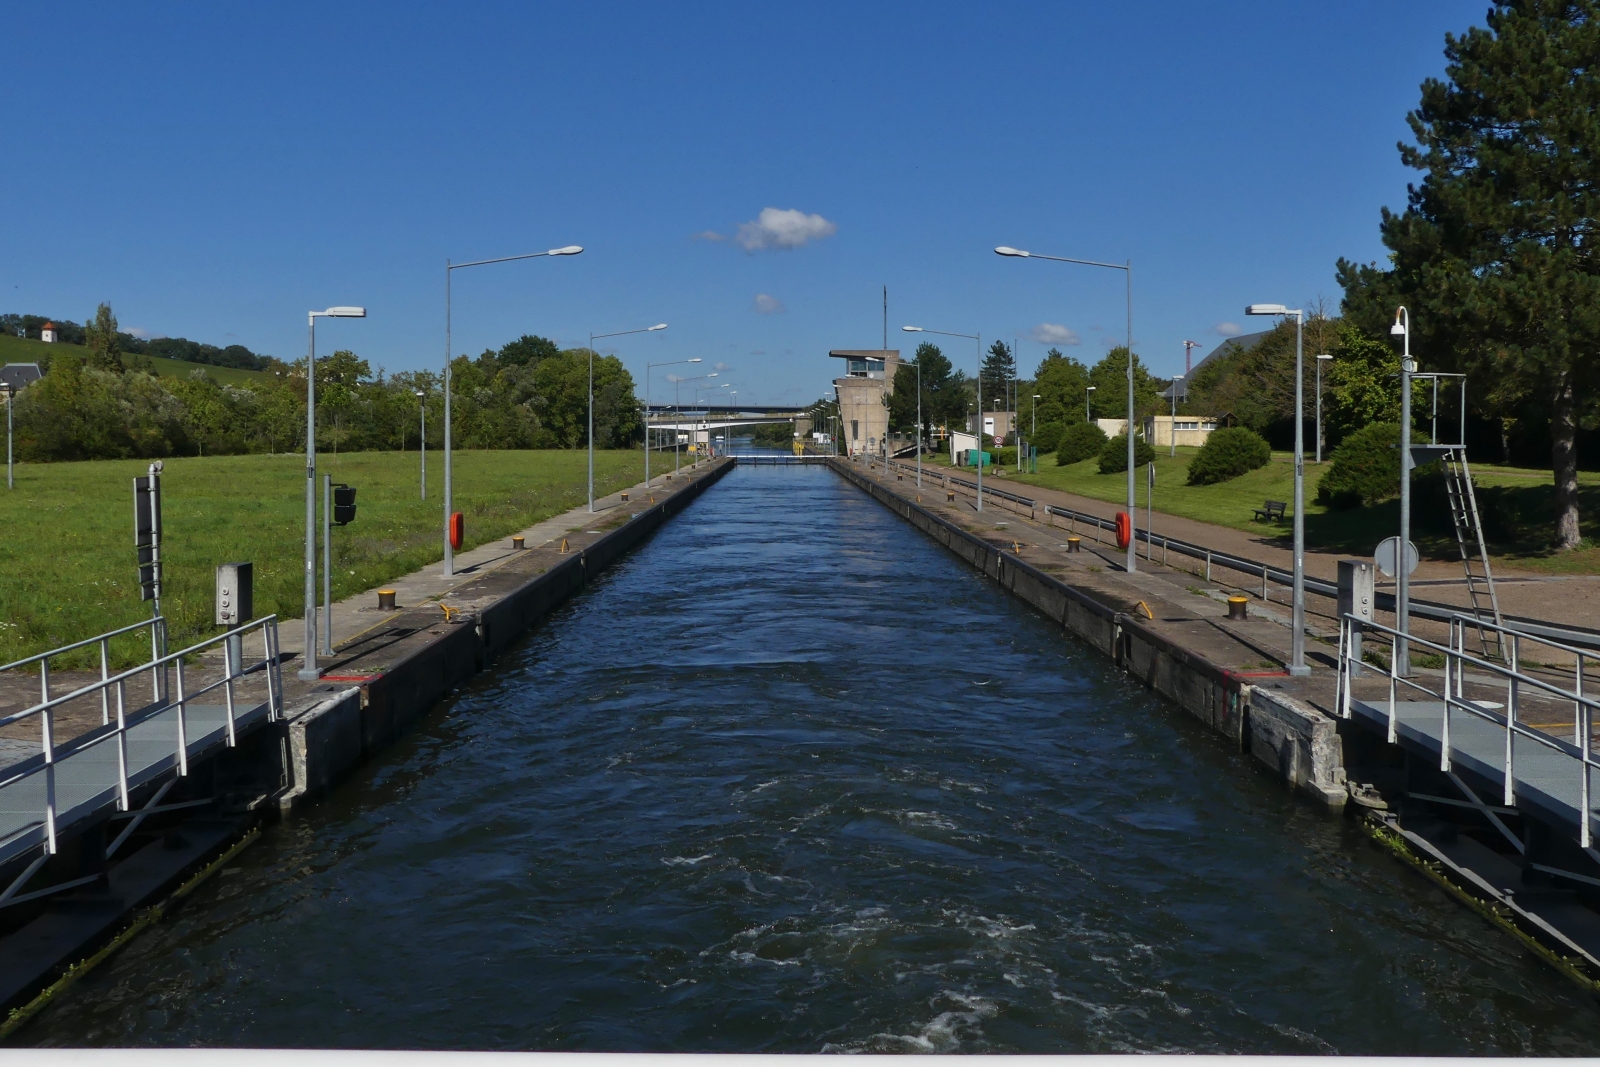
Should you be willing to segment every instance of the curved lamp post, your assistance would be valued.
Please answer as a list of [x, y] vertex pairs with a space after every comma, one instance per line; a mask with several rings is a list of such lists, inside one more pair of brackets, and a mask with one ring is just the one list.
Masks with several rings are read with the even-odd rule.
[[[316, 504], [315, 323], [318, 318], [366, 318], [366, 311], [363, 307], [335, 306], [322, 311], [308, 311], [307, 417], [305, 523], [305, 571], [304, 646], [298, 678], [309, 681], [321, 678], [317, 661], [316, 548]], [[331, 601], [328, 607], [331, 622]]]
[[1413, 465], [1411, 454], [1411, 377], [1418, 367], [1409, 350], [1409, 310], [1401, 305], [1396, 311], [1396, 320], [1390, 330], [1391, 336], [1402, 338], [1403, 350], [1401, 366], [1400, 439], [1401, 470], [1400, 483], [1400, 527], [1396, 558], [1396, 628], [1401, 635], [1396, 644], [1394, 669], [1397, 675], [1409, 678], [1412, 674], [1409, 652], [1409, 574], [1407, 566], [1411, 523], [1411, 469]]
[[[693, 364], [702, 362], [701, 356], [688, 359], [658, 363], [647, 363], [646, 399], [645, 412], [645, 463], [646, 487], [648, 488], [651, 479], [650, 470], [649, 423], [650, 399], [650, 377], [652, 369], [657, 366], [667, 366], [685, 364]], [[675, 451], [676, 449], [676, 434], [677, 430], [675, 424]]]
[[1287, 669], [1291, 676], [1305, 676], [1311, 672], [1305, 661], [1304, 535], [1303, 418], [1303, 309], [1288, 309], [1284, 304], [1253, 304], [1246, 307], [1246, 314], [1251, 316], [1294, 317], [1296, 324], [1294, 435], [1293, 542], [1293, 571], [1291, 661]]
[[655, 332], [668, 328], [665, 322], [649, 327], [598, 334], [591, 332], [588, 350], [588, 375], [587, 454], [587, 487], [588, 509], [589, 513], [594, 513], [594, 401], [593, 386], [594, 340], [646, 332]]
[[[1127, 370], [1127, 509], [1131, 520], [1136, 516], [1135, 463], [1135, 449], [1134, 434], [1135, 426], [1134, 357], [1132, 342], [1131, 261], [1118, 264], [1039, 254], [1004, 246], [994, 248], [996, 254], [1007, 257], [1031, 258], [1125, 271], [1126, 284], [1128, 365]], [[1126, 559], [1126, 570], [1131, 573], [1136, 570], [1136, 538], [1130, 537]]]
[[451, 281], [453, 270], [468, 267], [501, 263], [536, 258], [575, 255], [584, 251], [582, 246], [572, 245], [543, 252], [458, 263], [446, 262], [446, 319], [447, 347], [443, 381], [444, 401], [443, 457], [444, 471], [443, 502], [443, 572], [447, 577], [454, 574], [453, 560], [454, 551], [450, 543], [449, 529], [452, 510], [452, 451], [451, 392], [452, 321]]
[[[913, 326], [902, 326], [903, 332], [922, 332], [940, 335], [973, 339], [977, 350], [978, 361], [977, 390], [977, 413], [974, 421], [977, 445], [975, 466], [977, 473], [977, 497], [976, 510], [981, 512], [983, 503], [982, 490], [983, 451], [982, 446], [982, 416], [981, 411], [982, 389], [982, 349], [979, 335], [974, 335], [929, 329]], [[919, 419], [918, 432], [920, 436], [920, 368], [919, 369]], [[919, 487], [920, 485], [920, 437], [919, 438]]]

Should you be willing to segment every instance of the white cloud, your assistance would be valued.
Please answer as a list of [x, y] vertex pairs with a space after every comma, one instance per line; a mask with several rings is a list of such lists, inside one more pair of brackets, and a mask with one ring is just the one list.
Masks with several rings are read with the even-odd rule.
[[767, 315], [777, 314], [785, 312], [786, 308], [782, 301], [777, 298], [765, 293], [757, 293], [753, 301], [754, 309], [758, 314]]
[[773, 248], [797, 248], [812, 241], [830, 236], [837, 232], [837, 225], [818, 214], [807, 214], [795, 209], [779, 209], [766, 206], [755, 220], [741, 224], [734, 238], [742, 247], [751, 252]]
[[1032, 340], [1040, 344], [1073, 346], [1081, 344], [1081, 339], [1075, 331], [1060, 324], [1041, 323], [1033, 328], [1028, 335]]
[[1217, 334], [1225, 338], [1231, 338], [1239, 335], [1243, 332], [1238, 323], [1224, 321], [1217, 324], [1214, 329]]

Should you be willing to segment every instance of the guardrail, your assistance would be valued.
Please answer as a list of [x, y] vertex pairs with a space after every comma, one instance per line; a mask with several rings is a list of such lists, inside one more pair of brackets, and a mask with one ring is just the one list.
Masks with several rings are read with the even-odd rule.
[[[1517, 801], [1517, 739], [1527, 740], [1576, 762], [1576, 767], [1562, 768], [1559, 761], [1539, 765], [1541, 789], [1559, 788], [1561, 775], [1572, 772], [1581, 847], [1592, 846], [1591, 769], [1597, 764], [1590, 744], [1595, 712], [1600, 702], [1583, 694], [1584, 660], [1592, 655], [1586, 650], [1530, 635], [1509, 627], [1495, 627], [1509, 644], [1509, 662], [1504, 663], [1475, 656], [1466, 651], [1466, 631], [1480, 626], [1474, 617], [1458, 614], [1452, 619], [1448, 643], [1441, 645], [1347, 614], [1340, 617], [1339, 663], [1335, 705], [1341, 718], [1350, 719], [1354, 708], [1353, 681], [1368, 668], [1362, 666], [1363, 636], [1368, 632], [1389, 637], [1390, 655], [1387, 671], [1387, 741], [1397, 743], [1402, 705], [1416, 702], [1399, 699], [1401, 691], [1425, 695], [1425, 704], [1439, 703], [1438, 735], [1429, 734], [1440, 746], [1440, 771], [1450, 773], [1458, 748], [1452, 733], [1452, 711], [1495, 726], [1502, 733], [1497, 753], [1471, 752], [1480, 763], [1496, 758], [1503, 776], [1503, 802], [1508, 808]], [[1574, 744], [1522, 723], [1520, 717], [1523, 688], [1536, 690], [1574, 707]], [[1575, 656], [1575, 687], [1571, 690], [1519, 670], [1520, 645], [1527, 640]], [[1398, 674], [1398, 645], [1403, 640], [1412, 649], [1438, 654], [1445, 660], [1441, 689]], [[1465, 698], [1468, 667], [1504, 683], [1504, 713], [1497, 711], [1498, 702]], [[1485, 809], [1494, 823], [1520, 852], [1524, 844]], [[1428, 733], [1428, 723], [1415, 719], [1413, 725]]]
[[[1152, 547], [1158, 544], [1163, 550], [1163, 564], [1173, 552], [1205, 563], [1204, 576], [1207, 581], [1213, 580], [1212, 570], [1215, 566], [1259, 578], [1261, 585], [1260, 599], [1269, 603], [1271, 586], [1292, 587], [1293, 575], [1291, 570], [1138, 528], [1135, 523], [1134, 537]], [[1518, 633], [1548, 639], [1594, 651], [1600, 651], [1600, 630], [1554, 625], [1544, 620], [1502, 614], [1502, 620]], [[1027, 506], [1032, 512], [1067, 518], [1073, 523], [1114, 531], [1115, 521], [1053, 504], [1040, 506], [1036, 500], [984, 485], [984, 495]], [[1409, 605], [1412, 616], [1448, 624], [1461, 613], [1461, 606], [1413, 598]], [[1306, 592], [1336, 600], [1338, 595], [1337, 583], [1306, 575], [1304, 579]], [[1395, 595], [1387, 591], [1375, 594], [1375, 608], [1391, 612], [1395, 611]], [[939, 473], [946, 483], [976, 490], [974, 481]], [[1485, 631], [1494, 630], [1493, 624], [1486, 620], [1480, 626]]]
[[[159, 617], [4, 665], [0, 673], [40, 664], [41, 700], [23, 711], [0, 717], [0, 728], [35, 718], [40, 723], [41, 753], [0, 771], [0, 852], [16, 853], [19, 842], [41, 829], [45, 854], [0, 896], [0, 905], [15, 901], [15, 892], [45, 857], [56, 854], [61, 807], [58, 801], [58, 779], [66, 762], [74, 760], [69, 810], [77, 810], [113, 789], [118, 811], [129, 811], [131, 787], [172, 765], [185, 778], [192, 749], [215, 738], [214, 726], [191, 743], [189, 721], [198, 701], [220, 691], [223, 697], [221, 731], [227, 747], [236, 745], [238, 685], [248, 678], [262, 673], [266, 684], [266, 718], [271, 721], [281, 717], [283, 702], [276, 615], [262, 618], [169, 654], [162, 650], [166, 634], [165, 620]], [[65, 694], [49, 694], [49, 659], [95, 644], [101, 648], [101, 679]], [[100, 696], [102, 727], [62, 743], [55, 741], [55, 714], [67, 705]], [[110, 639], [147, 627], [152, 629], [152, 655], [148, 662], [114, 675], [108, 670]], [[220, 644], [224, 664], [220, 677], [190, 692], [191, 668], [185, 662]], [[130, 706], [129, 684], [149, 673], [154, 694], [149, 704]], [[253, 634], [261, 638], [262, 658], [246, 666], [243, 639]], [[158, 719], [170, 716], [174, 730], [170, 745], [159, 741]], [[114, 769], [95, 751], [108, 742], [116, 748]], [[130, 758], [129, 737], [137, 732], [138, 758]], [[34, 799], [34, 781], [43, 777], [42, 797]], [[175, 680], [175, 693], [168, 693], [169, 672]], [[107, 850], [114, 851], [127, 832]]]

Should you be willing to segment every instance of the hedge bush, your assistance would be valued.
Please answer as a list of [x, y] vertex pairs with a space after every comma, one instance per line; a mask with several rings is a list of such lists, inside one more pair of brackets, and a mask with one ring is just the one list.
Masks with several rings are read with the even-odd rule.
[[1187, 470], [1187, 485], [1209, 485], [1226, 481], [1266, 465], [1270, 460], [1270, 446], [1260, 435], [1247, 427], [1225, 427], [1213, 431], [1189, 464]]
[[1004, 447], [991, 450], [991, 464], [996, 467], [1015, 467], [1017, 460], [1017, 447]]
[[1106, 435], [1096, 424], [1085, 422], [1071, 424], [1064, 428], [1056, 442], [1057, 465], [1067, 465], [1080, 462], [1098, 455], [1105, 446], [1107, 439]]
[[1039, 428], [1029, 443], [1036, 448], [1041, 456], [1056, 450], [1065, 427], [1060, 423], [1049, 423]]
[[[1098, 470], [1103, 474], [1125, 472], [1127, 468], [1127, 434], [1123, 433], [1107, 441], [1100, 453]], [[1154, 447], [1141, 436], [1135, 435], [1135, 466], [1140, 467], [1153, 462], [1156, 454]]]
[[[1398, 423], [1373, 423], [1347, 436], [1333, 453], [1331, 464], [1319, 483], [1316, 500], [1320, 503], [1341, 510], [1374, 505], [1398, 496], [1400, 474], [1399, 427]], [[1439, 468], [1437, 463], [1413, 469], [1413, 479], [1425, 480]]]

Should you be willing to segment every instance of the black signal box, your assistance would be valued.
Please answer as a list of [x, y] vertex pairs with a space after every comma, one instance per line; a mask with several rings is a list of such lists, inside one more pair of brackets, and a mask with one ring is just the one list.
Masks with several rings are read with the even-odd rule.
[[356, 517], [356, 488], [342, 483], [333, 485], [333, 523], [340, 526], [350, 524]]

